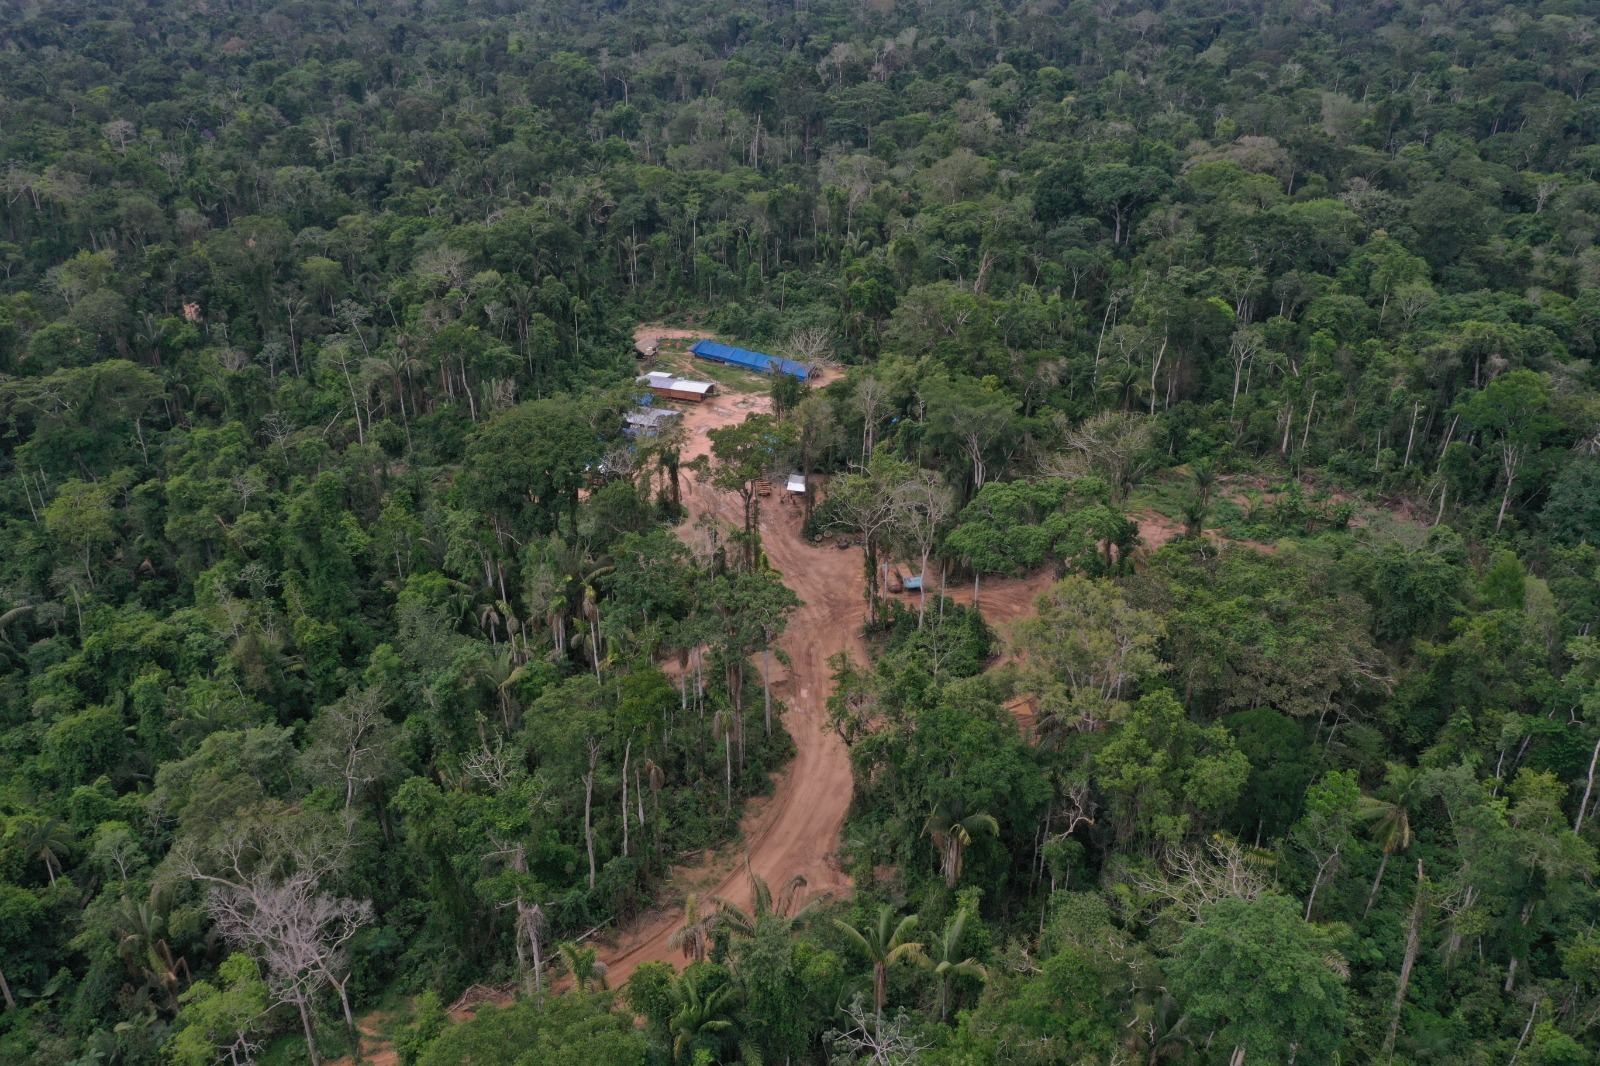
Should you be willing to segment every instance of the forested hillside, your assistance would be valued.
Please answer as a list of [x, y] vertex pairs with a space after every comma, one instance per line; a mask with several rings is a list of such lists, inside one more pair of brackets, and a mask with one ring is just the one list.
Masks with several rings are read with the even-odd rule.
[[[50, 1066], [374, 1062], [445, 1066], [820, 1064], [1588, 1064], [1600, 1059], [1600, 632], [1600, 10], [1579, 0], [1338, 3], [1321, 0], [875, 0], [388, 3], [0, 0], [0, 1062]], [[661, 322], [805, 363], [811, 381], [732, 372], [664, 346], [661, 365], [718, 382], [720, 395], [659, 436], [632, 433], [637, 326]], [[804, 515], [782, 490], [791, 470], [809, 479]]]

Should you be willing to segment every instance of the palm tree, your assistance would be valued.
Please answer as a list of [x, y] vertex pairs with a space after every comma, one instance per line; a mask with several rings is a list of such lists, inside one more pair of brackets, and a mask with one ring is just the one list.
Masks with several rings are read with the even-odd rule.
[[958, 798], [934, 805], [925, 821], [924, 834], [931, 837], [941, 856], [941, 864], [948, 886], [955, 887], [961, 875], [965, 849], [972, 843], [973, 835], [977, 830], [997, 837], [999, 827], [995, 818], [984, 811], [965, 815], [964, 802]]
[[724, 706], [717, 709], [713, 716], [711, 724], [713, 736], [720, 735], [724, 749], [725, 761], [725, 805], [731, 812], [731, 743], [736, 725], [735, 711], [730, 707]]
[[33, 605], [22, 605], [0, 613], [0, 655], [20, 663], [22, 657], [19, 649], [9, 632], [12, 625], [33, 613], [34, 609]]
[[880, 906], [876, 921], [860, 930], [841, 920], [835, 919], [834, 925], [866, 955], [873, 968], [873, 996], [876, 1013], [881, 1016], [887, 989], [887, 974], [890, 967], [901, 961], [919, 963], [925, 960], [923, 945], [910, 939], [918, 920], [917, 915], [909, 915], [894, 923], [893, 909], [887, 904]]
[[[507, 734], [515, 730], [520, 709], [514, 694], [515, 683], [521, 679], [517, 671], [512, 648], [508, 646], [481, 650], [468, 664], [468, 669], [474, 681], [484, 689], [493, 693], [499, 710], [502, 724]], [[484, 607], [488, 612], [492, 607]]]
[[685, 898], [683, 925], [670, 935], [667, 943], [669, 950], [679, 950], [690, 963], [704, 961], [707, 955], [710, 934], [718, 920], [716, 916], [700, 917], [698, 893], [691, 893]]
[[736, 1025], [733, 1015], [738, 996], [736, 987], [728, 983], [702, 995], [698, 981], [679, 975], [670, 988], [674, 1009], [668, 1028], [672, 1041], [673, 1062], [686, 1064], [695, 1061], [695, 1051], [704, 1048], [717, 1051], [733, 1040]]
[[1182, 512], [1185, 523], [1185, 531], [1188, 536], [1198, 536], [1203, 532], [1205, 523], [1209, 510], [1209, 505], [1202, 496], [1195, 494], [1185, 499], [1182, 505]]
[[498, 646], [498, 633], [503, 621], [495, 601], [479, 605], [476, 614], [476, 618], [479, 630], [490, 637], [492, 646]]
[[796, 875], [787, 882], [775, 898], [766, 880], [750, 870], [748, 874], [751, 887], [751, 905], [748, 912], [723, 897], [712, 897], [720, 909], [716, 921], [735, 935], [753, 939], [762, 926], [774, 926], [786, 933], [803, 927], [831, 897], [831, 893], [819, 894], [798, 908], [794, 906], [799, 890], [808, 884], [803, 876]]
[[600, 671], [602, 650], [600, 627], [600, 611], [598, 594], [593, 584], [586, 582], [583, 587], [581, 606], [582, 616], [589, 623], [590, 635], [590, 654], [597, 681], [601, 679]]
[[1130, 363], [1118, 365], [1109, 369], [1104, 373], [1101, 389], [1120, 398], [1123, 412], [1129, 412], [1132, 408], [1133, 402], [1147, 391], [1143, 368]]
[[1150, 1002], [1148, 1015], [1142, 1008], [1131, 1027], [1132, 1031], [1126, 1045], [1130, 1051], [1143, 1054], [1146, 1066], [1156, 1066], [1161, 1060], [1179, 1057], [1194, 1043], [1189, 1031], [1189, 1017], [1179, 1011], [1175, 999], [1163, 989]]
[[375, 372], [388, 375], [399, 407], [405, 432], [410, 443], [409, 413], [406, 401], [406, 385], [413, 371], [421, 366], [420, 361], [411, 355], [406, 347], [396, 344], [384, 348], [373, 361]]
[[1208, 506], [1212, 490], [1217, 480], [1217, 473], [1211, 463], [1205, 459], [1200, 459], [1192, 463], [1190, 469], [1193, 482], [1203, 506]]
[[1410, 806], [1418, 799], [1421, 785], [1421, 775], [1419, 769], [1391, 763], [1386, 776], [1387, 792], [1393, 799], [1385, 800], [1374, 797], [1362, 797], [1362, 814], [1373, 822], [1372, 835], [1381, 846], [1381, 860], [1363, 914], [1363, 919], [1368, 915], [1378, 893], [1389, 859], [1394, 853], [1408, 849], [1412, 839], [1410, 820]]
[[964, 927], [970, 912], [963, 907], [950, 919], [942, 934], [932, 939], [928, 945], [926, 964], [939, 982], [941, 1022], [946, 1021], [950, 984], [956, 977], [975, 977], [981, 980], [987, 980], [987, 970], [971, 956], [961, 958], [960, 945], [964, 932]]
[[577, 944], [569, 942], [561, 944], [559, 950], [567, 965], [569, 971], [573, 976], [576, 989], [581, 993], [589, 992], [591, 984], [602, 990], [608, 988], [607, 978], [609, 971], [608, 965], [598, 959], [597, 949], [593, 947], [583, 947]]
[[178, 994], [183, 983], [191, 979], [186, 959], [174, 955], [167, 939], [167, 915], [156, 892], [152, 891], [149, 901], [136, 901], [124, 897], [119, 903], [115, 922], [118, 938], [117, 951], [132, 975], [142, 980], [153, 1001], [159, 996], [159, 1007], [174, 1015], [178, 1008]]
[[558, 537], [551, 537], [542, 547], [540, 556], [525, 574], [524, 600], [529, 604], [531, 618], [543, 617], [552, 634], [557, 655], [566, 656], [572, 643], [574, 625], [580, 618], [590, 623], [591, 656], [598, 665], [600, 604], [596, 583], [614, 571], [614, 566], [604, 559], [591, 558], [580, 546], [570, 544]]
[[29, 856], [41, 860], [46, 867], [51, 887], [55, 888], [57, 881], [56, 873], [65, 856], [69, 854], [72, 842], [71, 828], [55, 817], [29, 816], [20, 820], [24, 852]]

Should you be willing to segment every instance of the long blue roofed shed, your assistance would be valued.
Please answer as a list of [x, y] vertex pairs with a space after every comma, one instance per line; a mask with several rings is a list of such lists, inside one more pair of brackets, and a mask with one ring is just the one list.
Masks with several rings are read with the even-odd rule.
[[749, 368], [760, 372], [785, 373], [804, 380], [808, 377], [807, 367], [796, 362], [703, 339], [694, 344], [689, 350], [696, 356], [710, 360]]

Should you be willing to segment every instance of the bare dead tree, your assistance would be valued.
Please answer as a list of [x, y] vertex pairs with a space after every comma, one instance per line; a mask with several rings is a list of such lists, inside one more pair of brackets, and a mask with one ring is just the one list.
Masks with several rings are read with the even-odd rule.
[[310, 741], [301, 758], [302, 769], [310, 778], [336, 782], [343, 785], [345, 809], [349, 809], [370, 785], [388, 775], [395, 765], [393, 756], [397, 730], [384, 713], [382, 695], [377, 689], [354, 690], [323, 709], [310, 729]]
[[899, 538], [918, 552], [921, 578], [918, 623], [920, 629], [925, 618], [928, 561], [937, 542], [939, 530], [953, 515], [957, 507], [954, 495], [935, 472], [918, 469], [911, 476], [895, 485], [892, 490], [893, 528]]
[[809, 373], [828, 362], [827, 355], [833, 348], [833, 339], [828, 330], [816, 327], [795, 330], [778, 348], [779, 353], [784, 357], [805, 367]]
[[1120, 500], [1147, 475], [1150, 462], [1149, 453], [1154, 437], [1154, 422], [1148, 416], [1105, 410], [1080, 423], [1060, 430], [1064, 452], [1044, 464], [1043, 474], [1069, 478], [1099, 475], [1106, 483], [1116, 500]]
[[1177, 847], [1165, 855], [1166, 877], [1151, 873], [1139, 873], [1132, 878], [1133, 885], [1145, 894], [1168, 902], [1188, 915], [1193, 922], [1200, 923], [1202, 910], [1210, 904], [1225, 899], [1254, 900], [1271, 888], [1271, 878], [1261, 869], [1262, 863], [1251, 851], [1236, 841], [1217, 836], [1205, 842], [1205, 848]]
[[351, 1038], [358, 1038], [348, 995], [350, 972], [347, 945], [357, 932], [373, 920], [371, 903], [339, 897], [323, 887], [340, 872], [353, 841], [347, 827], [312, 819], [293, 808], [278, 806], [256, 812], [253, 818], [225, 825], [207, 844], [184, 840], [173, 851], [170, 868], [178, 875], [207, 886], [209, 912], [224, 939], [257, 955], [266, 965], [268, 986], [279, 1002], [293, 1005], [300, 1016], [313, 1066], [321, 1066], [316, 1046], [312, 1008], [317, 991], [326, 986], [336, 991]]
[[835, 1054], [835, 1061], [863, 1062], [876, 1066], [910, 1066], [920, 1060], [922, 1053], [934, 1045], [919, 1042], [910, 1018], [902, 1008], [891, 1020], [866, 1009], [859, 993], [844, 1011], [850, 1023], [845, 1029], [832, 1030], [825, 1034], [824, 1041]]
[[862, 462], [870, 460], [875, 447], [877, 426], [881, 412], [889, 400], [889, 388], [882, 379], [873, 375], [864, 375], [859, 378], [854, 399], [855, 406], [863, 418]]
[[492, 749], [486, 742], [463, 760], [463, 773], [467, 776], [480, 780], [492, 790], [499, 791], [508, 783], [515, 769], [515, 754], [505, 751], [503, 738], [497, 734]]
[[1263, 336], [1256, 330], [1242, 328], [1235, 331], [1230, 346], [1230, 358], [1233, 368], [1233, 381], [1230, 410], [1230, 419], [1235, 411], [1242, 384], [1246, 394], [1248, 394], [1247, 372], [1255, 359], [1261, 352], [1265, 344]]

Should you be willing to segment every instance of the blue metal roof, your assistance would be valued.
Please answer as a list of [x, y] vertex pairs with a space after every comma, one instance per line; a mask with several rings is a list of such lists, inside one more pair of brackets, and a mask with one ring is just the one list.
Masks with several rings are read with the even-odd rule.
[[707, 340], [699, 340], [689, 350], [700, 358], [746, 367], [760, 372], [785, 373], [804, 380], [809, 376], [806, 367], [796, 362]]

